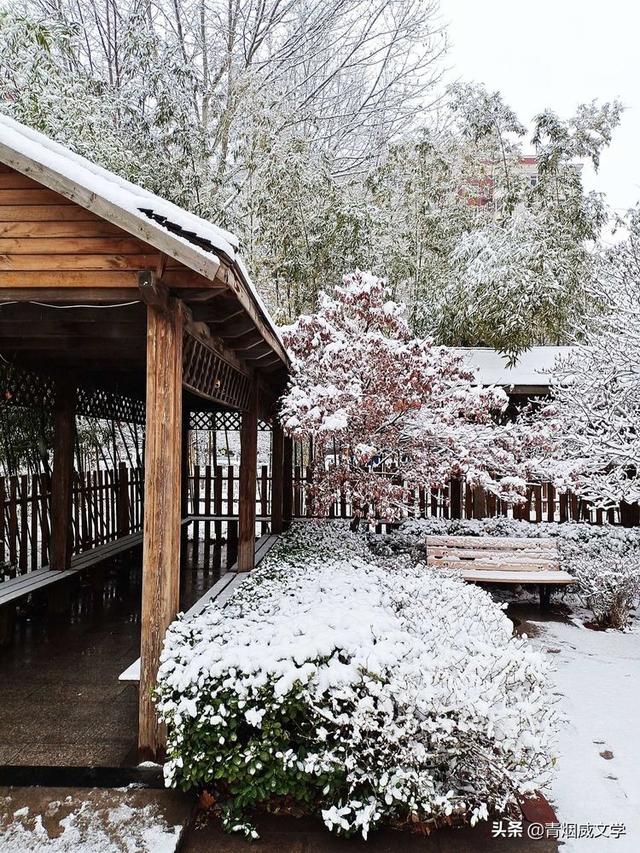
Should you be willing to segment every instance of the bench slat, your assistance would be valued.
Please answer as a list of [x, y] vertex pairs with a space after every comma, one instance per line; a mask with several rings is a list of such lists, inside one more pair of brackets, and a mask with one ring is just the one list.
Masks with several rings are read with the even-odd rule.
[[436, 548], [429, 547], [428, 552], [429, 558], [452, 558], [472, 562], [477, 559], [502, 561], [506, 557], [517, 562], [536, 562], [557, 564], [559, 560], [558, 552], [546, 552], [524, 551], [508, 552], [504, 550], [483, 550], [475, 551], [470, 549]]
[[464, 548], [476, 550], [508, 550], [512, 551], [523, 550], [549, 550], [557, 553], [557, 542], [550, 537], [536, 538], [497, 537], [491, 536], [450, 536], [426, 535], [427, 550], [432, 547], [449, 548]]
[[519, 571], [498, 571], [481, 570], [477, 571], [462, 571], [462, 578], [467, 581], [486, 583], [510, 583], [522, 585], [540, 584], [559, 585], [567, 585], [576, 583], [576, 579], [568, 573], [561, 570], [555, 571], [541, 571], [533, 573], [523, 573]]
[[64, 571], [54, 571], [47, 567], [36, 570], [6, 581], [0, 582], [0, 605], [7, 604], [38, 590], [45, 588], [53, 583], [64, 580], [90, 567], [119, 553], [123, 553], [141, 543], [143, 533], [139, 532], [125, 536], [76, 555], [71, 558], [70, 568]]
[[20, 587], [7, 590], [4, 589], [4, 584], [0, 585], [0, 605], [4, 605], [50, 585], [69, 576], [69, 572], [46, 570], [46, 574], [41, 577], [31, 579], [31, 583]]

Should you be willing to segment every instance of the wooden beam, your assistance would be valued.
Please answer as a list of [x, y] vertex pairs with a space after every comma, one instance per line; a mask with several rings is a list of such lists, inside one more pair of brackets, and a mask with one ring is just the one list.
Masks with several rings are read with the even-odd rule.
[[242, 418], [240, 434], [241, 458], [239, 480], [239, 516], [238, 539], [238, 571], [248, 571], [254, 568], [255, 550], [256, 483], [257, 469], [257, 411], [258, 407], [257, 390], [257, 385], [253, 384], [249, 409], [242, 414]]
[[145, 480], [141, 631], [141, 672], [139, 696], [139, 749], [141, 757], [157, 759], [162, 756], [166, 735], [157, 718], [152, 698], [163, 640], [167, 628], [176, 615], [179, 605], [181, 477], [182, 373], [183, 314], [180, 302], [171, 300], [165, 312], [154, 306], [148, 306]]
[[[99, 274], [96, 273], [85, 279], [85, 285], [62, 287], [55, 283], [38, 286], [25, 286], [26, 276], [20, 275], [18, 284], [11, 285], [2, 282], [4, 273], [0, 273], [0, 304], [7, 302], [31, 302], [87, 304], [87, 305], [116, 304], [139, 301], [138, 294], [129, 287], [115, 286], [95, 287], [91, 285]], [[119, 274], [118, 281], [122, 286], [122, 274]], [[33, 275], [28, 275], [28, 281], [33, 282]], [[13, 278], [18, 274], [9, 273]], [[134, 281], [137, 287], [137, 274]]]
[[167, 309], [169, 296], [166, 286], [160, 284], [154, 271], [150, 270], [142, 270], [138, 272], [138, 287], [142, 301], [149, 306], [152, 306], [163, 311]]
[[211, 335], [207, 324], [202, 322], [195, 322], [191, 319], [192, 315], [188, 308], [185, 308], [185, 328], [186, 332], [212, 350], [216, 353], [236, 370], [246, 376], [250, 375], [251, 371], [243, 361], [239, 359], [235, 352], [227, 346], [223, 340], [216, 336]]
[[271, 525], [272, 533], [279, 534], [283, 532], [283, 519], [284, 451], [284, 434], [279, 420], [274, 416], [272, 432], [272, 443], [271, 466], [272, 486]]
[[74, 462], [76, 389], [72, 382], [58, 382], [56, 390], [54, 421], [54, 448], [53, 469], [51, 485], [51, 525], [50, 548], [50, 569], [56, 571], [69, 569], [70, 565], [72, 546], [72, 497]]

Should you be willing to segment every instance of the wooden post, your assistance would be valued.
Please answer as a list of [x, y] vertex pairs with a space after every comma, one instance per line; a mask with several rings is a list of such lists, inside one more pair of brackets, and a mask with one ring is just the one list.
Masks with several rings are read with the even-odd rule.
[[257, 475], [257, 390], [254, 385], [248, 410], [242, 413], [242, 418], [240, 434], [241, 457], [239, 481], [239, 515], [238, 538], [238, 571], [248, 571], [254, 568], [255, 556], [256, 479]]
[[274, 418], [272, 433], [271, 481], [272, 485], [271, 496], [271, 529], [273, 534], [280, 534], [283, 530], [283, 510], [284, 458], [284, 434], [280, 423]]
[[283, 448], [283, 526], [286, 530], [291, 523], [293, 511], [293, 439], [288, 437], [284, 437]]
[[75, 411], [76, 391], [73, 385], [59, 383], [56, 390], [54, 433], [54, 449], [53, 470], [51, 486], [51, 525], [50, 548], [50, 569], [55, 570], [64, 570], [69, 569], [72, 549], [72, 499], [73, 477], [73, 459], [75, 440]]
[[[461, 477], [451, 477], [449, 486], [450, 504], [450, 517], [453, 519], [462, 519], [462, 486]], [[436, 512], [431, 514], [437, 515], [437, 509]]]
[[128, 470], [125, 462], [120, 462], [118, 467], [116, 500], [117, 514], [117, 529], [118, 537], [122, 537], [130, 533], [129, 485], [128, 476]]
[[157, 718], [152, 697], [165, 631], [178, 611], [179, 597], [181, 478], [182, 370], [183, 313], [180, 303], [170, 299], [166, 310], [149, 304], [147, 308], [146, 436], [141, 633], [141, 669], [139, 691], [139, 750], [141, 758], [160, 758], [165, 744], [165, 733]]

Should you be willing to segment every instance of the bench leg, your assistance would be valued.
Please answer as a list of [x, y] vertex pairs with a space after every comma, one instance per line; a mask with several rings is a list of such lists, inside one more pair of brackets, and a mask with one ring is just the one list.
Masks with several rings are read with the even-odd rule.
[[540, 606], [541, 609], [548, 609], [550, 605], [551, 593], [551, 585], [547, 584], [542, 584], [539, 586]]
[[48, 613], [52, 616], [66, 616], [71, 606], [71, 590], [68, 577], [55, 584], [48, 591], [46, 600]]

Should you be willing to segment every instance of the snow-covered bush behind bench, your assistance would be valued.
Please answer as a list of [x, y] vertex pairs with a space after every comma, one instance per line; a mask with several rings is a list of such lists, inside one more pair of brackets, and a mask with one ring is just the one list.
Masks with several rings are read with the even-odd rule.
[[296, 524], [264, 564], [247, 578], [225, 605], [213, 604], [191, 622], [176, 621], [168, 632], [159, 675], [158, 708], [169, 729], [166, 784], [188, 788], [209, 785], [224, 802], [226, 827], [251, 832], [246, 813], [255, 804], [294, 803], [308, 811], [321, 813], [328, 828], [342, 833], [367, 833], [380, 822], [437, 824], [453, 820], [476, 821], [515, 805], [516, 796], [542, 785], [549, 771], [555, 714], [545, 688], [548, 666], [524, 639], [512, 637], [512, 623], [486, 593], [402, 556], [389, 561], [371, 554], [364, 535], [349, 533], [344, 523], [303, 523]]
[[369, 537], [373, 550], [378, 554], [410, 553], [419, 559], [424, 553], [426, 535], [485, 535], [523, 538], [557, 537], [561, 561], [561, 567], [576, 577], [579, 601], [592, 612], [598, 625], [603, 628], [623, 628], [627, 626], [640, 597], [640, 529], [604, 525], [592, 525], [584, 523], [534, 523], [504, 518], [487, 518], [479, 520], [429, 519], [407, 519], [393, 534]]

